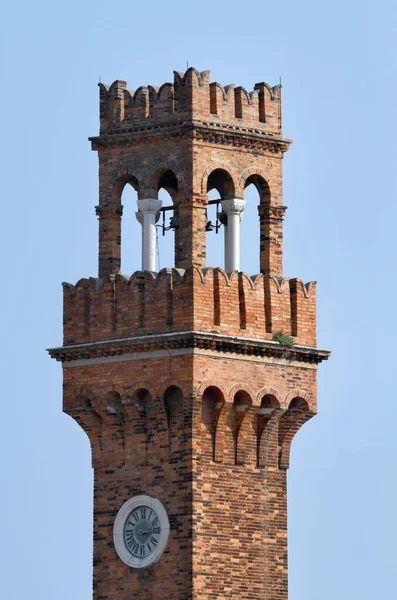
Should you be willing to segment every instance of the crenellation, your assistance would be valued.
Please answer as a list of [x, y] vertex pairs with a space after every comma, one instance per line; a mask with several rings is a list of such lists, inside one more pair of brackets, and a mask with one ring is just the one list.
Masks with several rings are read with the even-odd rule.
[[199, 72], [191, 66], [185, 73], [174, 71], [174, 84], [168, 82], [158, 87], [150, 85], [139, 87], [135, 92], [127, 90], [125, 81], [117, 80], [109, 86], [100, 82], [100, 111], [101, 133], [116, 133], [132, 127], [162, 125], [173, 120], [180, 123], [190, 121], [207, 123], [209, 118], [213, 117], [216, 123], [227, 126], [234, 125], [251, 129], [262, 129], [271, 134], [281, 134], [281, 86], [270, 87], [267, 83], [256, 84], [252, 91], [248, 91], [242, 86], [229, 85], [223, 86], [217, 82], [210, 82], [210, 71]]
[[258, 275], [253, 278], [244, 273], [233, 272], [229, 275], [219, 268], [200, 269], [193, 267], [185, 271], [173, 269], [163, 269], [157, 274], [150, 272], [136, 272], [129, 280], [121, 275], [109, 276], [103, 283], [96, 279], [81, 280], [74, 286], [64, 283], [64, 331], [66, 344], [113, 339], [143, 335], [187, 331], [214, 332], [227, 335], [237, 335], [257, 339], [271, 339], [274, 333], [280, 331], [295, 338], [296, 344], [315, 346], [315, 283], [305, 285], [298, 279], [277, 279], [271, 276]]
[[291, 335], [298, 337], [303, 337], [308, 340], [309, 345], [316, 346], [316, 282], [311, 282], [305, 285], [301, 279], [294, 278], [290, 280], [291, 318]]

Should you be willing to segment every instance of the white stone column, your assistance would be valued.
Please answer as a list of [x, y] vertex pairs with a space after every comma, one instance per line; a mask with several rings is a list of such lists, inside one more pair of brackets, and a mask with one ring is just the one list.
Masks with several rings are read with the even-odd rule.
[[227, 224], [225, 227], [225, 271], [230, 272], [235, 270], [240, 271], [240, 222], [242, 218], [242, 214], [246, 204], [246, 201], [242, 199], [221, 200], [222, 210], [227, 214]]
[[156, 224], [158, 213], [162, 205], [162, 201], [157, 199], [143, 199], [137, 201], [138, 207], [137, 219], [142, 225], [142, 271], [156, 271]]
[[[139, 210], [135, 213], [137, 221], [139, 222], [143, 229], [143, 213]], [[141, 241], [141, 262], [142, 264], [143, 254], [143, 230], [142, 228]]]

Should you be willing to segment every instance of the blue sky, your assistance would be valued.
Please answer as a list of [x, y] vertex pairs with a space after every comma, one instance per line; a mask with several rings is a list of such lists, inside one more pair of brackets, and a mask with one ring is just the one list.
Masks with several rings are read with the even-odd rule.
[[[92, 478], [88, 441], [74, 422], [61, 412], [61, 368], [43, 350], [61, 343], [62, 308], [61, 282], [97, 275], [97, 159], [86, 138], [98, 132], [98, 80], [126, 79], [130, 88], [172, 80], [172, 70], [184, 70], [187, 61], [200, 70], [211, 69], [211, 79], [252, 89], [255, 82], [264, 80], [273, 85], [283, 76], [283, 133], [294, 142], [284, 161], [284, 203], [289, 207], [285, 219], [284, 275], [318, 281], [318, 345], [332, 349], [332, 358], [319, 369], [319, 414], [300, 431], [293, 443], [289, 485], [290, 600], [389, 600], [395, 588], [397, 520], [397, 468], [395, 365], [396, 282], [395, 278], [397, 93], [396, 74], [396, 5], [392, 0], [315, 2], [218, 1], [184, 2], [81, 1], [55, 2], [15, 2], [0, 6], [1, 130], [1, 192], [3, 287], [1, 296], [2, 408], [3, 425], [0, 446], [2, 459], [1, 595], [5, 600], [85, 600], [90, 597], [92, 548]], [[125, 194], [126, 209], [123, 271], [130, 272], [139, 267], [133, 233], [128, 237], [128, 217], [134, 232], [132, 195]], [[243, 270], [257, 272], [255, 243], [243, 230]], [[161, 246], [161, 266], [168, 266], [169, 241]], [[211, 238], [214, 261], [223, 240]], [[254, 214], [252, 201], [243, 225], [247, 229]]]

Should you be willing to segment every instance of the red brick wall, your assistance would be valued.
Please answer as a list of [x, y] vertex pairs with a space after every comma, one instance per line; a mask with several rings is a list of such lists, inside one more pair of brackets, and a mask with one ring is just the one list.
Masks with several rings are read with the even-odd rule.
[[101, 134], [121, 128], [126, 130], [135, 125], [163, 125], [177, 119], [188, 119], [209, 120], [214, 123], [221, 123], [231, 126], [240, 126], [251, 127], [277, 135], [281, 132], [280, 86], [270, 87], [265, 83], [256, 84], [254, 90], [249, 92], [241, 86], [230, 85], [225, 87], [216, 82], [210, 83], [210, 71], [199, 73], [194, 67], [183, 73], [174, 72], [174, 83], [165, 83], [159, 89], [152, 86], [143, 86], [134, 91], [127, 90], [125, 81], [117, 80], [110, 86], [99, 84], [100, 92], [100, 112]]
[[[64, 409], [82, 425], [90, 438], [95, 476], [94, 521], [94, 599], [127, 600], [135, 593], [150, 600], [166, 598], [199, 600], [241, 598], [287, 600], [287, 543], [285, 470], [288, 465], [290, 437], [294, 422], [300, 424], [316, 412], [315, 366], [298, 367], [284, 360], [269, 362], [259, 359], [244, 359], [204, 352], [200, 354], [114, 362], [84, 366], [84, 362], [64, 369]], [[112, 535], [114, 520], [121, 505], [129, 498], [142, 492], [159, 498], [169, 514], [171, 530], [168, 548], [158, 563], [142, 571], [128, 568], [118, 557], [114, 548]], [[217, 448], [216, 463], [212, 451], [212, 442], [202, 416], [202, 397], [210, 386], [217, 387], [221, 405], [216, 426], [215, 444]], [[164, 408], [164, 392], [173, 384], [182, 390], [184, 400], [173, 425], [168, 424]], [[268, 418], [258, 447], [258, 411], [263, 396], [270, 392], [280, 404]], [[294, 396], [306, 399], [309, 407], [295, 414], [288, 408]], [[236, 412], [234, 402], [242, 390], [250, 409]], [[237, 438], [238, 453], [235, 447], [237, 420], [239, 426]], [[147, 395], [137, 393], [141, 388], [148, 391]]]
[[129, 280], [121, 276], [109, 277], [103, 284], [94, 278], [80, 280], [76, 286], [64, 285], [64, 344], [88, 342], [144, 335], [185, 331], [213, 332], [225, 335], [248, 337], [256, 339], [271, 339], [275, 332], [282, 331], [288, 335], [293, 335], [297, 344], [314, 346], [316, 342], [316, 308], [315, 287], [313, 283], [306, 286], [298, 279], [285, 279], [280, 283], [275, 278], [259, 275], [254, 281], [244, 273], [227, 275], [223, 270], [210, 268], [205, 274], [198, 268], [187, 269], [183, 276], [176, 270], [164, 269], [157, 275], [139, 272], [134, 274]]
[[[174, 83], [128, 92], [124, 81], [100, 87], [100, 135], [91, 141], [99, 156], [99, 278], [82, 279], [74, 286], [64, 283], [64, 347], [50, 352], [64, 363], [64, 410], [80, 424], [90, 438], [95, 476], [94, 509], [94, 600], [130, 600], [134, 597], [150, 600], [245, 600], [287, 600], [287, 539], [286, 476], [292, 439], [300, 427], [316, 412], [316, 363], [320, 361], [317, 350], [288, 351], [267, 343], [268, 352], [259, 351], [261, 340], [271, 340], [277, 330], [294, 337], [296, 345], [316, 346], [316, 313], [315, 284], [282, 277], [282, 158], [290, 143], [281, 134], [281, 90], [260, 82], [251, 94], [239, 87], [210, 83], [209, 73], [189, 69], [184, 75], [175, 73]], [[163, 269], [159, 274], [136, 272], [129, 279], [120, 275], [121, 193], [125, 184], [132, 184], [140, 198], [156, 198], [163, 174], [172, 170], [170, 193], [180, 219], [175, 235], [175, 269]], [[205, 215], [208, 188], [220, 187], [224, 198], [241, 198], [248, 184], [255, 183], [259, 193], [260, 275], [252, 278], [243, 273], [226, 274], [221, 268], [206, 268]], [[112, 538], [114, 519], [123, 502], [140, 493], [158, 497], [169, 514], [171, 530], [167, 549], [158, 563], [141, 570], [129, 568], [117, 557]], [[177, 333], [194, 331], [208, 334], [200, 345]], [[99, 355], [84, 343], [113, 341]], [[140, 336], [139, 347], [129, 348], [116, 340]], [[155, 334], [174, 333], [175, 346], [164, 337], [157, 345]], [[206, 342], [219, 333], [226, 346]]]

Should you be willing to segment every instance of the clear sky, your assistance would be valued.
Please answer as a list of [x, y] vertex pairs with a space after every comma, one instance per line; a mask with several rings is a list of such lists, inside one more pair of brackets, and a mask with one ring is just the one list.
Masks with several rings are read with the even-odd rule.
[[[282, 75], [284, 135], [295, 140], [284, 161], [284, 202], [289, 208], [285, 219], [284, 275], [318, 281], [318, 344], [333, 351], [332, 358], [319, 369], [319, 414], [301, 429], [293, 444], [289, 483], [290, 600], [389, 600], [395, 595], [397, 520], [396, 364], [396, 113], [396, 3], [392, 0], [367, 1], [363, 0], [252, 2], [205, 0], [193, 3], [180, 1], [72, 0], [65, 2], [4, 0], [0, 8], [1, 98], [1, 257], [3, 268], [1, 299], [2, 433], [0, 437], [1, 476], [0, 595], [5, 600], [86, 600], [91, 597], [92, 525], [92, 478], [88, 440], [76, 424], [61, 412], [61, 366], [47, 356], [43, 349], [61, 344], [62, 312], [61, 282], [97, 275], [97, 159], [86, 138], [98, 132], [98, 81], [127, 80], [129, 89], [172, 80], [172, 70], [185, 70], [186, 62], [200, 70], [211, 69], [211, 79], [252, 88], [260, 80], [275, 85]], [[126, 194], [123, 270], [129, 274], [139, 267], [139, 241], [134, 235], [132, 195]], [[247, 211], [243, 232], [243, 270], [257, 272], [256, 239], [246, 233], [251, 218]], [[161, 247], [161, 267], [167, 266], [169, 237]], [[213, 257], [223, 239], [211, 235]]]

